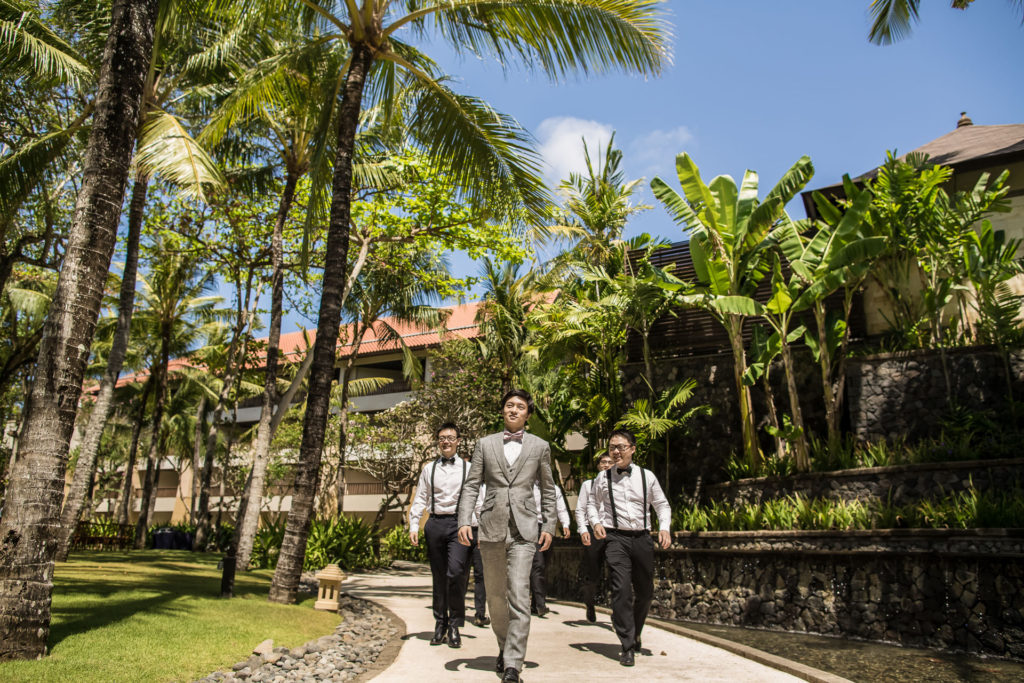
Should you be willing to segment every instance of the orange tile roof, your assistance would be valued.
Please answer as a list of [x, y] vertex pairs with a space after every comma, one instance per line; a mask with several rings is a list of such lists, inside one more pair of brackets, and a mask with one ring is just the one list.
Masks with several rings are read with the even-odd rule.
[[[451, 311], [445, 326], [445, 336], [473, 339], [480, 335], [475, 319], [480, 301], [442, 308]], [[383, 322], [391, 325], [400, 335], [406, 346], [415, 350], [437, 345], [441, 342], [441, 334], [435, 329], [426, 329], [384, 318]], [[305, 353], [307, 336], [310, 345], [315, 343], [316, 329], [305, 331], [300, 330], [280, 335], [280, 348], [287, 361], [295, 362]], [[399, 351], [400, 347], [398, 341], [384, 342], [380, 339], [381, 323], [377, 323], [366, 334], [358, 350], [359, 356]], [[355, 334], [354, 324], [343, 325], [338, 344], [339, 356], [345, 359], [353, 354], [353, 345], [345, 341]], [[135, 374], [122, 376], [117, 383], [118, 387], [148, 379], [150, 373], [148, 369]], [[185, 359], [172, 359], [169, 366], [170, 372], [192, 365]], [[85, 391], [98, 391], [98, 385]]]

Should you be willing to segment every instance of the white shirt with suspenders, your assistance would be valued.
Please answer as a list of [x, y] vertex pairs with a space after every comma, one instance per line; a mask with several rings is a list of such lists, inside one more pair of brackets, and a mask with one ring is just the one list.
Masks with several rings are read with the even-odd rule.
[[416, 495], [409, 514], [410, 529], [418, 529], [420, 519], [429, 505], [431, 515], [453, 515], [457, 513], [458, 506], [468, 469], [468, 463], [457, 456], [451, 464], [443, 464], [443, 458], [438, 458], [423, 468], [418, 482]]
[[660, 530], [670, 532], [671, 518], [670, 505], [655, 475], [650, 471], [640, 467], [634, 463], [630, 467], [628, 473], [619, 473], [615, 466], [598, 475], [590, 486], [587, 504], [587, 517], [591, 529], [599, 523], [607, 530], [642, 531], [651, 529], [649, 508], [653, 506], [658, 518]]

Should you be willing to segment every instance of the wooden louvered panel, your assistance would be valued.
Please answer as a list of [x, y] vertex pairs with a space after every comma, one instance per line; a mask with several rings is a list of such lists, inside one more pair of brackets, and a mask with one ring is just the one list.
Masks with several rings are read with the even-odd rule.
[[[652, 355], [656, 358], [713, 354], [729, 351], [730, 347], [724, 328], [705, 310], [680, 308], [675, 311], [675, 315], [663, 317], [653, 326], [650, 338]], [[650, 259], [653, 265], [664, 268], [672, 263], [675, 276], [685, 280], [695, 281], [696, 277], [687, 242], [677, 242], [669, 247], [655, 252]], [[866, 326], [861, 297], [856, 297], [851, 315], [851, 332], [854, 339], [865, 336]], [[639, 337], [631, 333], [627, 346], [628, 362], [642, 362], [642, 345]], [[767, 277], [760, 285], [755, 293], [755, 299], [765, 303], [770, 297], [770, 283]], [[840, 310], [842, 306], [842, 292], [837, 292], [826, 299], [826, 306], [831, 310]], [[750, 319], [744, 323], [744, 343], [749, 344], [756, 320]], [[806, 313], [796, 324], [814, 325], [813, 315]], [[634, 252], [633, 258], [639, 257], [640, 252]]]

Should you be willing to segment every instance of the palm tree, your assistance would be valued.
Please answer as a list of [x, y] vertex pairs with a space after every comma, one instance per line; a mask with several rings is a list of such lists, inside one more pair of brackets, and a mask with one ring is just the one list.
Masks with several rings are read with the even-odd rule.
[[214, 285], [213, 273], [200, 271], [194, 258], [175, 249], [174, 244], [165, 237], [155, 243], [149, 273], [142, 279], [141, 308], [137, 315], [139, 324], [146, 337], [155, 341], [158, 345], [149, 374], [154, 378], [154, 406], [151, 421], [153, 430], [147, 460], [147, 468], [142, 490], [140, 513], [136, 527], [135, 548], [143, 548], [145, 543], [151, 504], [160, 459], [164, 451], [162, 426], [166, 401], [170, 358], [183, 355], [193, 347], [200, 337], [203, 325], [212, 320], [221, 298], [207, 295]]
[[[906, 37], [912, 32], [912, 24], [919, 22], [919, 14], [920, 0], [873, 0], [870, 7], [872, 23], [868, 39], [873, 43], [880, 45], [889, 45]], [[950, 0], [951, 8], [963, 10], [967, 9], [974, 0]], [[1024, 13], [1024, 0], [1009, 0], [1010, 4], [1016, 6], [1018, 12]]]
[[489, 259], [485, 259], [483, 270], [485, 292], [475, 318], [482, 335], [477, 340], [484, 358], [494, 358], [501, 369], [501, 388], [502, 394], [511, 389], [519, 372], [527, 339], [527, 315], [542, 294], [533, 289], [533, 273], [519, 275], [520, 267], [517, 263], [507, 262], [497, 266]]
[[445, 85], [428, 57], [398, 38], [403, 28], [424, 34], [432, 27], [459, 51], [490, 52], [503, 62], [516, 54], [554, 77], [578, 70], [606, 71], [618, 67], [648, 73], [659, 71], [665, 59], [664, 32], [655, 3], [647, 1], [575, 0], [524, 1], [515, 3], [474, 0], [422, 3], [405, 14], [390, 2], [339, 3], [334, 13], [309, 0], [302, 1], [322, 26], [321, 41], [331, 38], [349, 43], [350, 56], [345, 73], [338, 78], [341, 101], [338, 112], [337, 141], [319, 317], [295, 494], [270, 595], [271, 601], [293, 602], [298, 585], [324, 438], [347, 265], [352, 183], [352, 163], [364, 94], [384, 104], [402, 83], [417, 94], [409, 104], [412, 134], [440, 168], [447, 170], [469, 194], [489, 201], [496, 213], [508, 215], [524, 206], [536, 216], [543, 213], [546, 203], [533, 155], [528, 152], [526, 138], [509, 118], [499, 115], [479, 100], [456, 94]]
[[13, 468], [0, 531], [3, 547], [0, 551], [0, 660], [40, 657], [45, 651], [49, 628], [56, 526], [69, 444], [93, 335], [116, 238], [116, 232], [140, 116], [144, 80], [149, 67], [158, 0], [115, 0], [99, 80], [95, 113], [82, 174], [83, 178], [54, 299], [46, 322], [19, 447], [19, 457]]

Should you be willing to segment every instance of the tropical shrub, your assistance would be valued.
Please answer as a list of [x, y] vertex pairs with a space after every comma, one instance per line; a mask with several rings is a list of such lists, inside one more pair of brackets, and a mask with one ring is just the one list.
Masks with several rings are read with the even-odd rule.
[[819, 498], [811, 499], [799, 495], [753, 503], [734, 505], [717, 502], [680, 508], [674, 515], [673, 527], [688, 531], [832, 530], [862, 530], [896, 528], [1024, 528], [1024, 491], [1018, 486], [1011, 490], [998, 492], [980, 492], [974, 488], [939, 498], [927, 499], [900, 507], [887, 502], [844, 501]]
[[384, 565], [389, 565], [396, 560], [419, 562], [426, 562], [427, 558], [425, 541], [416, 546], [412, 545], [405, 527], [397, 526], [389, 530], [381, 540], [380, 562]]
[[318, 570], [333, 562], [346, 570], [376, 567], [378, 563], [373, 551], [373, 534], [371, 526], [360, 519], [343, 515], [331, 518], [313, 520], [309, 531], [303, 569], [308, 570]]
[[258, 528], [253, 543], [252, 552], [250, 558], [250, 567], [260, 569], [276, 569], [277, 561], [284, 536], [286, 525], [286, 518], [283, 517], [275, 522], [269, 522]]

